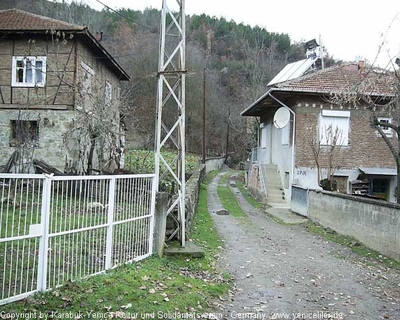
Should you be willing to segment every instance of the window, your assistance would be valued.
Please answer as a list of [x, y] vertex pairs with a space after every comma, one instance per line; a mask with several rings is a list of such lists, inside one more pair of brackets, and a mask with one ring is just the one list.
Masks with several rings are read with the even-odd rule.
[[13, 57], [12, 66], [12, 86], [27, 87], [33, 87], [35, 86], [42, 87], [45, 85], [46, 75], [46, 57], [40, 57], [28, 56], [26, 57], [19, 56]]
[[282, 131], [281, 132], [281, 145], [284, 146], [288, 146], [289, 144], [290, 126], [289, 122], [286, 126], [278, 130]]
[[90, 110], [90, 108], [93, 104], [92, 87], [92, 80], [95, 74], [94, 70], [87, 64], [81, 60], [81, 64], [82, 70], [80, 70], [81, 78], [80, 77], [81, 83], [81, 85], [79, 89], [80, 98], [77, 102], [77, 107], [75, 107], [79, 110], [85, 109]]
[[267, 130], [268, 128], [266, 123], [262, 123], [260, 124], [261, 132], [261, 145], [260, 143], [261, 148], [266, 148], [267, 146]]
[[11, 120], [11, 137], [10, 146], [19, 146], [25, 144], [36, 145], [38, 141], [39, 137], [39, 125], [38, 121], [22, 120]]
[[[382, 125], [380, 125], [380, 126], [382, 130], [385, 134], [388, 137], [392, 137], [393, 134], [392, 129], [386, 126]], [[378, 121], [382, 123], [386, 123], [391, 124], [392, 120], [391, 118], [383, 118], [379, 117], [378, 120]], [[379, 132], [378, 133], [379, 135]]]
[[112, 85], [107, 81], [106, 80], [105, 87], [105, 102], [106, 106], [109, 106], [111, 104], [112, 96]]
[[321, 145], [330, 145], [334, 144], [338, 145], [347, 146], [348, 145], [349, 127], [350, 111], [324, 110], [323, 109], [320, 117], [319, 128], [319, 136]]

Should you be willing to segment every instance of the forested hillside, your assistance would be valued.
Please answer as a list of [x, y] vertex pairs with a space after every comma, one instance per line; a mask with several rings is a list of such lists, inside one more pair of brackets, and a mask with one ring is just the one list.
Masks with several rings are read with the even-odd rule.
[[[247, 124], [247, 119], [240, 116], [240, 112], [266, 91], [266, 85], [287, 63], [305, 58], [304, 46], [300, 43], [292, 43], [289, 35], [272, 33], [260, 27], [253, 27], [220, 18], [203, 15], [187, 16], [187, 65], [188, 73], [186, 90], [187, 130], [187, 151], [197, 153], [201, 152], [203, 90], [203, 80], [204, 72], [206, 77], [207, 135], [207, 150], [212, 154], [222, 154], [227, 151], [236, 153], [236, 159], [241, 160], [246, 156], [246, 149], [254, 145], [254, 136], [248, 129], [254, 127]], [[42, 0], [1, 0], [0, 9], [15, 8], [63, 20], [75, 24], [88, 26], [91, 33], [103, 32], [102, 43], [131, 76], [132, 81], [124, 84], [123, 95], [126, 103], [123, 111], [126, 116], [128, 145], [132, 147], [153, 149], [154, 133], [159, 37], [160, 11], [155, 9], [148, 9], [143, 12], [125, 9], [114, 12], [105, 8], [100, 12], [92, 9], [83, 3], [75, 2], [70, 5]]]

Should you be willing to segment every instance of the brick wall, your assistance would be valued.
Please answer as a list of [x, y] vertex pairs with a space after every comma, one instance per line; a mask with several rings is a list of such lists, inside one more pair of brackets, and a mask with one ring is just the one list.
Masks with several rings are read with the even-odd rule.
[[[358, 167], [371, 167], [394, 168], [395, 164], [392, 154], [382, 138], [370, 124], [370, 111], [363, 108], [355, 109], [348, 109], [332, 108], [334, 109], [350, 111], [349, 138], [349, 145], [341, 148], [339, 159], [343, 169], [348, 169]], [[296, 113], [296, 167], [315, 167], [315, 162], [309, 142], [310, 130], [315, 134], [315, 129], [318, 124], [318, 118], [322, 109], [331, 109], [330, 104], [310, 99], [310, 100], [297, 103], [294, 109]], [[322, 166], [326, 166], [327, 160], [327, 153], [322, 152]], [[390, 114], [382, 114], [382, 116], [390, 117]]]

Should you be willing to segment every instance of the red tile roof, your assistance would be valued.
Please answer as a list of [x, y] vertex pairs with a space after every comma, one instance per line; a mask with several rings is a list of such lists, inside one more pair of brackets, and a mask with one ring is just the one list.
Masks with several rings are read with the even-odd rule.
[[277, 84], [273, 87], [283, 90], [287, 89], [291, 91], [308, 92], [326, 94], [334, 93], [357, 92], [362, 94], [384, 96], [391, 96], [395, 94], [395, 89], [394, 87], [395, 79], [392, 73], [366, 67], [359, 68], [357, 64], [345, 64], [328, 68], [311, 73], [301, 77]]
[[366, 66], [359, 69], [358, 64], [345, 64], [311, 72], [298, 78], [275, 84], [269, 87], [267, 92], [242, 112], [240, 113], [245, 116], [260, 116], [265, 110], [265, 108], [274, 107], [277, 105], [276, 98], [284, 101], [296, 96], [305, 95], [319, 95], [323, 97], [347, 95], [367, 96], [386, 99], [387, 98], [392, 99], [396, 94], [396, 83], [398, 83], [393, 72], [375, 69]]
[[16, 31], [21, 30], [28, 31], [26, 30], [34, 31], [45, 30], [80, 31], [85, 29], [85, 27], [72, 24], [63, 21], [50, 18], [23, 11], [16, 9], [10, 9], [6, 10], [0, 10], [0, 30], [5, 31]]

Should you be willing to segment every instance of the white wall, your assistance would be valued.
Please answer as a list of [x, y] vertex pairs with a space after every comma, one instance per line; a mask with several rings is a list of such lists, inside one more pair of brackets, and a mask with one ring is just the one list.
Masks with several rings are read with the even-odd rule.
[[[322, 189], [318, 186], [317, 169], [314, 169], [302, 167], [298, 167], [295, 171], [295, 178], [294, 185], [305, 188], [312, 189], [320, 190]], [[337, 176], [348, 176], [348, 182], [351, 181], [356, 180], [360, 173], [359, 169], [348, 169], [346, 170], [342, 169], [336, 171], [334, 175]], [[380, 178], [384, 177], [390, 180], [390, 187], [388, 201], [391, 202], [396, 202], [395, 191], [397, 181], [396, 180], [396, 176], [379, 176]], [[326, 177], [326, 171], [322, 169], [322, 179]], [[347, 185], [347, 192], [349, 192], [349, 188]]]
[[[285, 129], [278, 129], [271, 124], [269, 124], [271, 141], [270, 142], [270, 147], [272, 143], [272, 146], [270, 152], [271, 159], [271, 163], [277, 165], [279, 170], [280, 175], [282, 184], [285, 194], [285, 198], [288, 203], [290, 203], [291, 195], [291, 189], [290, 187], [292, 179], [292, 145], [291, 147], [292, 136], [290, 132], [289, 145], [282, 145], [282, 133]], [[284, 184], [285, 180], [285, 172], [289, 172], [289, 188], [285, 188]], [[291, 126], [291, 123], [287, 124]]]

